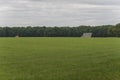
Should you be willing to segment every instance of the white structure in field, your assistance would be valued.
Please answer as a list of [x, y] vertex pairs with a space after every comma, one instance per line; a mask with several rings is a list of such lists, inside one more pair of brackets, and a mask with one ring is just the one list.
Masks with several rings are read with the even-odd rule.
[[14, 36], [17, 38], [20, 36], [18, 35]]
[[83, 33], [82, 37], [89, 38], [91, 38], [92, 37], [92, 33]]

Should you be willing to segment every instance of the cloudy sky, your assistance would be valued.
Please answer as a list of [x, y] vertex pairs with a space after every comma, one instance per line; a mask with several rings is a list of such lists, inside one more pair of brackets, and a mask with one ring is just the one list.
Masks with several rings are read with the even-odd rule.
[[111, 24], [115, 24], [120, 22], [120, 0], [0, 0], [0, 26], [29, 26], [27, 25], [35, 26], [39, 25], [44, 26], [42, 25], [49, 26], [69, 26], [88, 25], [100, 25]]

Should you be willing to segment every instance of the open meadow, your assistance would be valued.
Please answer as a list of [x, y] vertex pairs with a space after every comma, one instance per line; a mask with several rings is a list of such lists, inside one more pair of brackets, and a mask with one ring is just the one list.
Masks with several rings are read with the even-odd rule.
[[32, 38], [27, 37], [29, 38], [0, 38], [0, 80], [120, 80], [120, 39], [118, 38], [69, 38], [61, 38], [52, 38], [48, 37], [42, 38], [36, 38], [30, 37]]

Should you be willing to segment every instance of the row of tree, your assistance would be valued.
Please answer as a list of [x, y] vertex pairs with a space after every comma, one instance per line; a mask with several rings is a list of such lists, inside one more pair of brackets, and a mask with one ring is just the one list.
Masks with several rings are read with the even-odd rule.
[[95, 37], [119, 37], [120, 35], [120, 24], [116, 24], [118, 25], [112, 25], [96, 26], [86, 26], [70, 27], [44, 27], [46, 26], [41, 27], [37, 26], [39, 27], [30, 27], [32, 26], [24, 27], [0, 27], [0, 37], [13, 37], [19, 35], [17, 36], [24, 37], [79, 37], [83, 35], [83, 33], [90, 33], [88, 32], [92, 33], [92, 36]]

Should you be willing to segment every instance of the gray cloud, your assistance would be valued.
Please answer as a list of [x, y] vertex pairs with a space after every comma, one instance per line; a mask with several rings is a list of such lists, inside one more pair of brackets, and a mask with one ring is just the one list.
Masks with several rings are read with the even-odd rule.
[[120, 1], [118, 0], [98, 0], [100, 1], [94, 0], [1, 0], [0, 3], [0, 25], [3, 26], [25, 26], [30, 25], [34, 26], [38, 25], [55, 26], [65, 26], [69, 25], [70, 26], [87, 25], [96, 25], [111, 24], [115, 24], [119, 22], [120, 20]]
[[118, 0], [30, 0], [28, 1], [37, 2], [51, 2], [55, 3], [53, 2], [57, 3], [55, 2], [64, 3], [62, 2], [67, 3], [79, 3], [86, 4], [90, 4], [103, 5], [120, 5], [120, 1]]

